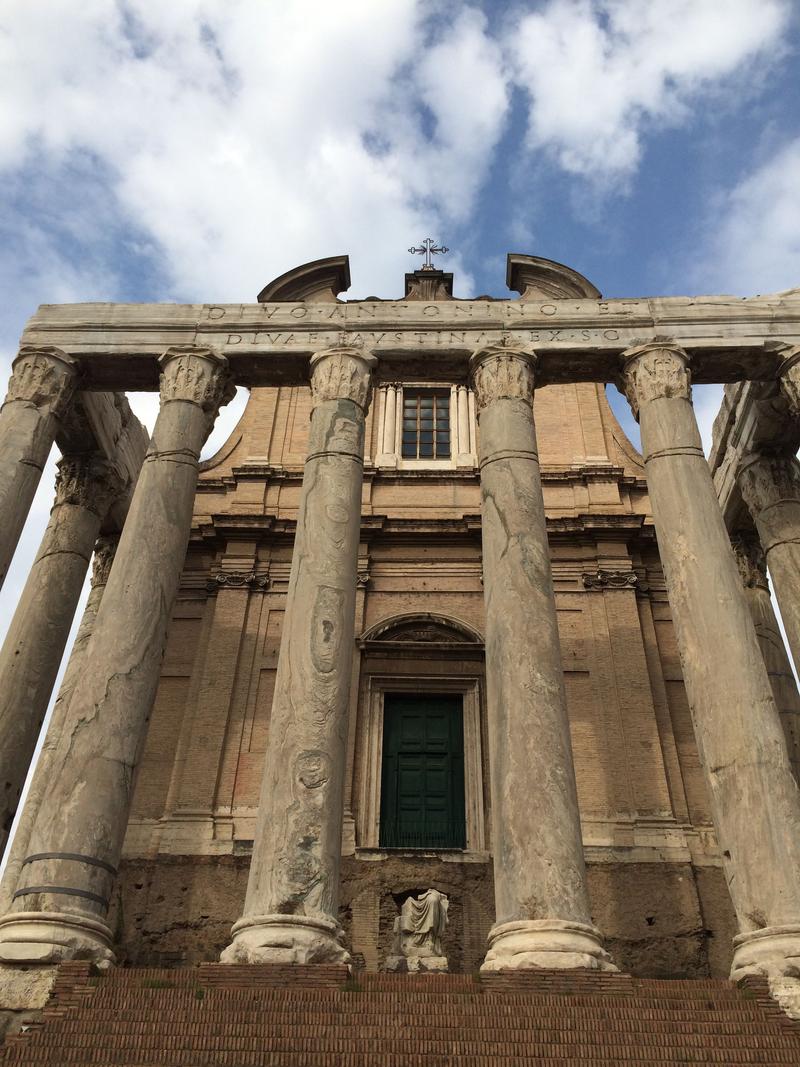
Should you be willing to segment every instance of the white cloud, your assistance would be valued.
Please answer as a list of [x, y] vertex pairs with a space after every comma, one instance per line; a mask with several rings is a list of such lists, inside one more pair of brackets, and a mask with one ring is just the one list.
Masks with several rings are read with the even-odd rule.
[[698, 290], [750, 295], [756, 292], [767, 293], [800, 287], [800, 137], [789, 142], [731, 189], [721, 193], [709, 210], [706, 231], [700, 244], [703, 251], [693, 271], [693, 279]]
[[652, 125], [677, 125], [689, 117], [688, 105], [699, 95], [736, 71], [738, 92], [746, 91], [747, 84], [742, 67], [769, 47], [774, 55], [779, 36], [789, 20], [789, 6], [781, 0], [705, 0], [551, 0], [541, 10], [523, 16], [508, 40], [517, 79], [529, 95], [528, 144], [531, 149], [547, 149], [564, 170], [601, 182], [631, 175], [640, 160], [642, 135]]

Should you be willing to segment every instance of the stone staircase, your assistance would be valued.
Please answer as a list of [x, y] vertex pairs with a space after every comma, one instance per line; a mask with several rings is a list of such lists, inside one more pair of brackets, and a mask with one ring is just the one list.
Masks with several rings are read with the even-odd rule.
[[800, 1064], [800, 1025], [791, 1022], [770, 999], [765, 982], [750, 980], [738, 988], [725, 980], [654, 980], [584, 972], [533, 972], [487, 976], [358, 974], [351, 978], [342, 967], [228, 967], [210, 964], [187, 970], [119, 969], [101, 977], [91, 975], [87, 963], [63, 964], [40, 1025], [6, 1040], [0, 1059], [13, 1065], [86, 1064], [173, 1067], [251, 1067], [510, 1067], [517, 1064]]

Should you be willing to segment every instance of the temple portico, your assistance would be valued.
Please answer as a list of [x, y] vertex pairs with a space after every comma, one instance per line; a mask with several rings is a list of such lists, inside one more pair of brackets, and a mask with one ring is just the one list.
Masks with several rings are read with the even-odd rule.
[[[774, 451], [752, 431], [740, 459], [705, 461], [691, 399], [692, 382], [723, 382], [732, 391], [760, 390], [800, 440], [796, 391], [799, 294], [748, 300], [602, 300], [590, 282], [560, 264], [514, 255], [508, 275], [519, 300], [454, 301], [451, 276], [429, 269], [408, 277], [406, 301], [335, 301], [345, 282], [345, 257], [309, 264], [267, 286], [258, 305], [44, 306], [27, 326], [0, 424], [0, 499], [7, 502], [9, 559], [52, 441], [64, 452], [53, 515], [0, 660], [0, 758], [10, 824], [93, 549], [97, 562], [88, 603], [0, 888], [0, 963], [10, 969], [85, 957], [106, 968], [116, 959], [110, 911], [132, 821], [133, 792], [155, 782], [146, 818], [150, 854], [169, 853], [169, 833], [203, 824], [210, 857], [247, 848], [246, 894], [220, 958], [226, 963], [323, 963], [377, 960], [376, 942], [346, 936], [345, 923], [392, 929], [371, 893], [382, 865], [436, 871], [488, 864], [494, 903], [482, 969], [624, 968], [606, 930], [616, 907], [596, 889], [587, 855], [602, 848], [635, 881], [648, 835], [683, 864], [724, 872], [736, 923], [731, 975], [800, 976], [800, 791], [797, 784], [797, 693], [771, 608], [759, 552], [765, 554], [794, 653], [800, 653], [800, 482], [796, 459]], [[171, 684], [188, 676], [170, 655], [169, 633], [222, 588], [233, 596], [191, 640], [192, 676], [240, 698], [245, 712], [208, 728], [208, 694]], [[251, 404], [273, 404], [269, 433], [245, 418], [217, 457], [201, 465], [199, 452], [235, 384], [251, 388]], [[596, 405], [598, 429], [582, 428], [580, 462], [544, 460], [542, 442], [568, 432], [567, 397]], [[428, 892], [450, 897], [450, 930], [479, 928], [474, 902], [413, 875], [393, 893], [397, 907]], [[640, 457], [602, 406], [609, 381], [619, 382], [641, 427]], [[118, 393], [140, 388], [160, 390], [160, 410], [149, 446]], [[237, 757], [206, 753], [207, 779], [187, 803], [188, 754], [235, 732]], [[367, 886], [342, 888], [348, 839]], [[213, 472], [250, 432], [261, 442], [217, 477]], [[418, 545], [433, 529], [444, 545], [433, 569]], [[447, 611], [415, 610], [436, 580]], [[70, 405], [93, 432], [77, 452]], [[287, 460], [279, 473], [268, 451], [280, 434]], [[703, 768], [684, 788], [680, 761], [692, 758]], [[147, 732], [157, 691], [169, 708]], [[248, 803], [219, 802], [223, 789], [246, 791]], [[619, 692], [625, 670], [637, 680], [631, 697]], [[242, 493], [235, 516], [225, 513], [228, 492]], [[617, 778], [596, 769], [610, 750]], [[281, 539], [265, 563], [261, 540]], [[407, 504], [397, 486], [415, 487]]]

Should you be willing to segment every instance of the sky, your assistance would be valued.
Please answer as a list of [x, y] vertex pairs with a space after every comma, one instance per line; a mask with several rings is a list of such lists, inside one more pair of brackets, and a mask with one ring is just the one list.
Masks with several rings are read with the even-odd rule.
[[[510, 250], [555, 259], [581, 271], [607, 296], [771, 293], [800, 286], [800, 2], [796, 0], [484, 0], [80, 0], [0, 0], [0, 373], [6, 380], [24, 323], [40, 303], [95, 301], [250, 302], [268, 281], [301, 262], [349, 253], [353, 283], [349, 296], [401, 297], [404, 273], [415, 266], [407, 247], [429, 235], [451, 248], [441, 265], [454, 272], [456, 296], [505, 295], [505, 257]], [[0, 634], [5, 631], [45, 524], [53, 495], [54, 457], [46, 470], [0, 603]], [[721, 390], [706, 386], [695, 390], [696, 411], [707, 445]], [[206, 454], [226, 438], [246, 399], [243, 390], [221, 417]], [[137, 395], [131, 403], [150, 427], [158, 410], [155, 396]], [[634, 439], [637, 431], [614, 388], [611, 401]]]

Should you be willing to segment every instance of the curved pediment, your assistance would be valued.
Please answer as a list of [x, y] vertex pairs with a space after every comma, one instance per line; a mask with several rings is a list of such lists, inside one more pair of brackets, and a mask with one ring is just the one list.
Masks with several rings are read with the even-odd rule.
[[601, 298], [601, 293], [588, 279], [573, 269], [557, 262], [539, 257], [510, 253], [507, 258], [507, 268], [506, 283], [508, 288], [519, 293], [522, 300], [549, 299], [554, 300], [574, 298], [595, 300]]
[[482, 636], [462, 622], [445, 616], [431, 613], [416, 613], [389, 618], [377, 624], [364, 633], [362, 641], [372, 643], [431, 644], [444, 645], [482, 645]]
[[322, 302], [336, 302], [339, 293], [349, 289], [350, 283], [349, 257], [345, 255], [321, 259], [297, 266], [267, 284], [257, 296], [258, 303], [293, 301]]

